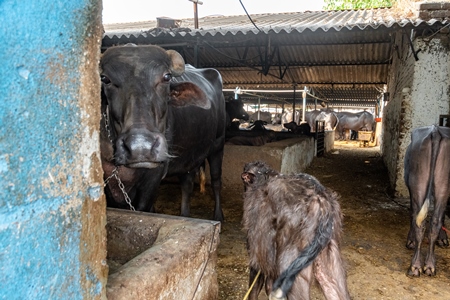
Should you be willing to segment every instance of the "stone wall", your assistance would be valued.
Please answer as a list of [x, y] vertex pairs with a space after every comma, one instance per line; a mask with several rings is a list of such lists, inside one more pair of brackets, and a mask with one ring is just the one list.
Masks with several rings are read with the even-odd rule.
[[450, 110], [450, 61], [448, 45], [448, 36], [443, 33], [437, 33], [429, 37], [425, 36], [417, 37], [413, 36], [413, 47], [417, 54], [418, 60], [414, 56], [408, 40], [411, 32], [407, 33], [400, 31], [395, 36], [395, 48], [388, 87], [390, 99], [383, 111], [383, 142], [381, 147], [384, 160], [389, 172], [390, 181], [398, 197], [410, 197], [403, 179], [403, 162], [406, 149], [410, 142], [410, 134], [412, 129], [425, 125], [438, 124], [440, 114], [448, 114]]

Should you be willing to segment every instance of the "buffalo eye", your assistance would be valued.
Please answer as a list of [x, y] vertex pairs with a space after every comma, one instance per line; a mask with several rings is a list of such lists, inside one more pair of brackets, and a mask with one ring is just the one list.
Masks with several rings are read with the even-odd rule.
[[168, 73], [166, 73], [165, 75], [164, 73], [163, 79], [165, 82], [169, 82], [172, 78], [172, 74]]
[[102, 74], [101, 79], [102, 83], [106, 84], [110, 84], [111, 82], [111, 81], [107, 76], [103, 75]]

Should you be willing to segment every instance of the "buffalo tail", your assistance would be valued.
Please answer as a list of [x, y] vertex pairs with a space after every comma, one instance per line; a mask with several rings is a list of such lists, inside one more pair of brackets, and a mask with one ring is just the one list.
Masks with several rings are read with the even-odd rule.
[[273, 285], [271, 294], [269, 298], [271, 300], [282, 300], [287, 299], [287, 295], [292, 287], [293, 284], [298, 273], [311, 264], [330, 241], [333, 234], [333, 229], [334, 221], [329, 211], [328, 213], [324, 215], [323, 214], [316, 232], [316, 236], [311, 243], [306, 248], [301, 251], [299, 255], [291, 264], [275, 281]]

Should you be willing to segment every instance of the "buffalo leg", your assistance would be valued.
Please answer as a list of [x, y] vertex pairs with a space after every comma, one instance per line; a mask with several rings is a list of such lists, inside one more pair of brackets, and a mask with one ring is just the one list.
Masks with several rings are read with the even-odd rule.
[[[311, 263], [309, 266], [305, 268], [299, 273], [295, 276], [294, 282], [287, 296], [287, 299], [306, 300], [310, 300], [310, 288], [313, 278], [313, 267]], [[299, 255], [299, 252], [297, 248], [292, 247], [281, 252], [277, 258], [279, 266], [279, 274], [280, 274], [289, 267], [293, 259]]]
[[194, 185], [194, 181], [196, 174], [195, 172], [190, 172], [178, 177], [180, 178], [179, 179], [181, 184], [182, 193], [181, 208], [181, 216], [188, 217], [190, 216], [190, 198], [193, 191]]
[[436, 275], [436, 262], [434, 250], [435, 250], [435, 244], [442, 226], [449, 193], [449, 189], [450, 175], [448, 171], [450, 168], [450, 160], [448, 156], [450, 152], [450, 141], [448, 140], [441, 140], [440, 147], [436, 161], [433, 180], [433, 185], [435, 206], [434, 209], [430, 224], [430, 240], [429, 247], [424, 267], [424, 273], [430, 276]]
[[321, 252], [314, 262], [314, 274], [327, 300], [328, 299], [351, 299], [347, 288], [346, 276], [344, 267], [338, 244], [335, 240], [332, 240], [328, 246]]
[[[442, 229], [442, 226], [439, 231], [438, 240], [437, 238], [436, 245], [442, 248], [445, 248], [449, 246], [448, 236], [447, 235], [446, 231]], [[444, 226], [444, 223], [441, 225]]]
[[411, 217], [410, 224], [410, 229], [408, 233], [406, 245], [406, 248], [412, 250], [415, 248], [415, 232], [414, 228], [415, 228], [413, 221], [412, 223], [412, 219]]
[[436, 202], [432, 218], [431, 219], [430, 225], [429, 242], [429, 246], [428, 251], [423, 270], [426, 275], [432, 276], [436, 275], [436, 268], [435, 270], [436, 263], [435, 254], [434, 254], [436, 242], [443, 223], [443, 219], [445, 210], [445, 205], [447, 200], [446, 197], [442, 198], [436, 197]]
[[[411, 194], [411, 215], [410, 234], [414, 233], [414, 253], [412, 258], [410, 267], [408, 271], [408, 275], [415, 277], [419, 276], [422, 268], [422, 263], [421, 259], [420, 250], [424, 235], [426, 219], [422, 220], [419, 225], [417, 219], [419, 212], [424, 204], [425, 192], [420, 195], [416, 194]], [[426, 189], [417, 189], [419, 190], [426, 191]], [[411, 190], [410, 193], [414, 193]]]
[[[248, 299], [251, 300], [257, 300], [263, 286], [265, 277], [264, 274], [260, 273], [251, 291], [250, 291]], [[257, 275], [258, 271], [253, 268], [250, 268], [249, 279], [249, 288], [253, 283]]]
[[224, 218], [223, 212], [221, 207], [221, 203], [222, 173], [223, 150], [221, 150], [212, 154], [208, 157], [208, 161], [210, 168], [211, 185], [214, 199], [215, 203], [214, 214], [214, 220], [223, 222]]
[[295, 281], [288, 295], [287, 299], [309, 300], [310, 298], [310, 288], [312, 283], [313, 277], [313, 269], [312, 265], [309, 265], [308, 267], [304, 269], [296, 276]]

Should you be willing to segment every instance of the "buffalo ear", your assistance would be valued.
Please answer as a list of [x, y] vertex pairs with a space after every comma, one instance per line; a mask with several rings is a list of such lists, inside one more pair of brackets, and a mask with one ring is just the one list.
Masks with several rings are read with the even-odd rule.
[[180, 76], [184, 73], [185, 69], [185, 63], [183, 58], [177, 51], [173, 50], [167, 50], [166, 52], [171, 60], [171, 64], [170, 68], [172, 75], [176, 77]]
[[211, 102], [205, 93], [200, 87], [195, 84], [191, 82], [183, 82], [179, 83], [172, 83], [170, 86], [169, 104], [174, 107], [195, 106], [205, 109], [209, 109], [211, 106]]

